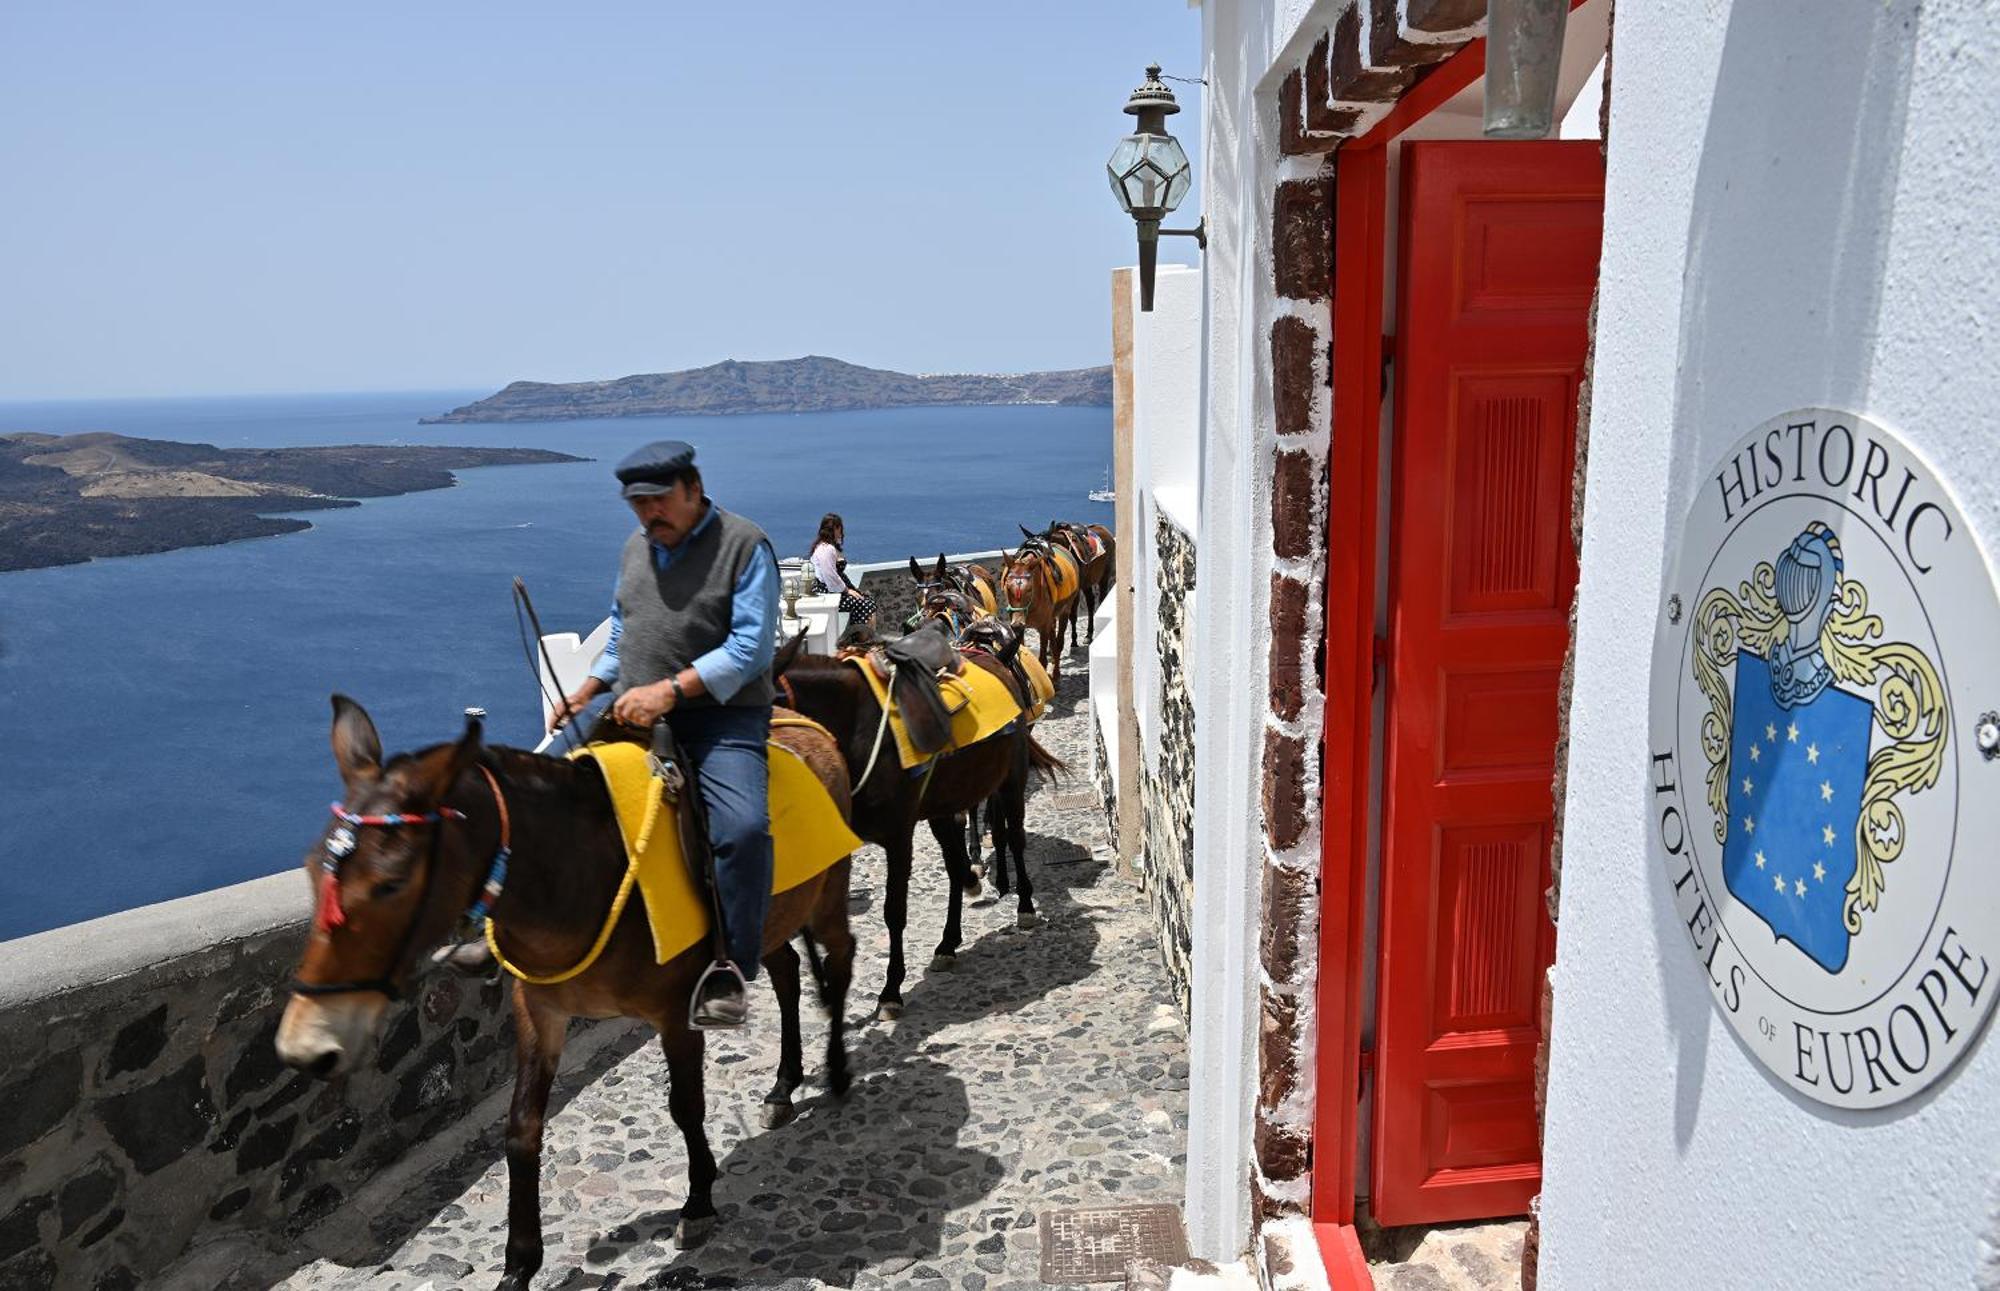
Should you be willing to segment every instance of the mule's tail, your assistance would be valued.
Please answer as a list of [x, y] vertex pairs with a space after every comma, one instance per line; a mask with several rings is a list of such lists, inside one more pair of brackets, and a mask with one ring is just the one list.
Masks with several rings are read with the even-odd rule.
[[1030, 766], [1033, 770], [1041, 772], [1046, 779], [1052, 782], [1069, 773], [1070, 769], [1067, 763], [1053, 755], [1030, 736], [1028, 743], [1028, 758]]

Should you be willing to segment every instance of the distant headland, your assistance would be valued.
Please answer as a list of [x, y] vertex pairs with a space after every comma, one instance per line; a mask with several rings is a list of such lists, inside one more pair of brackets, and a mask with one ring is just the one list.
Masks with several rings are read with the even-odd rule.
[[514, 382], [495, 394], [439, 416], [421, 419], [421, 424], [557, 420], [630, 416], [709, 415], [865, 410], [944, 405], [1022, 405], [1109, 406], [1113, 399], [1110, 367], [1005, 375], [974, 374], [916, 375], [869, 368], [818, 355], [797, 359], [748, 362], [732, 360], [690, 370], [580, 383]]
[[66, 435], [19, 433], [0, 436], [0, 572], [78, 563], [97, 557], [146, 554], [310, 529], [302, 518], [261, 514], [354, 506], [358, 499], [451, 487], [454, 469], [500, 464], [540, 464], [584, 460], [566, 454], [536, 449], [367, 445], [254, 449], [232, 449], [98, 433]]

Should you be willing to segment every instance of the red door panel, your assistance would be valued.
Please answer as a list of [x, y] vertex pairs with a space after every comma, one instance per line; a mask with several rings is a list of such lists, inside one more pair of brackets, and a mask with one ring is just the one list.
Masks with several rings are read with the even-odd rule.
[[1390, 640], [1372, 1206], [1386, 1226], [1522, 1213], [1540, 1183], [1532, 1069], [1538, 1034], [1539, 982], [1553, 955], [1553, 930], [1545, 914], [1558, 682], [1576, 573], [1569, 521], [1576, 410], [1601, 233], [1602, 167], [1595, 143], [1428, 142], [1404, 150], [1395, 441], [1391, 491]]

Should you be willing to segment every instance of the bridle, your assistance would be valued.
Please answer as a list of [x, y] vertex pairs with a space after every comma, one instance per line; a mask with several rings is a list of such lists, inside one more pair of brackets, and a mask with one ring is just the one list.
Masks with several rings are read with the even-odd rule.
[[999, 575], [1001, 611], [1006, 614], [1018, 614], [1025, 617], [1034, 604], [1032, 599], [1016, 601], [1009, 587], [1008, 572], [1021, 566], [1023, 557], [1032, 556], [1035, 563], [1024, 571], [1031, 591], [1039, 591], [1049, 578], [1047, 571], [1052, 555], [1052, 549], [1046, 539], [1039, 539], [1021, 546]]
[[[339, 901], [340, 866], [356, 847], [353, 829], [362, 827], [397, 828], [420, 825], [441, 826], [445, 820], [466, 820], [465, 813], [443, 805], [428, 813], [356, 814], [337, 801], [329, 809], [342, 826], [330, 835], [320, 865], [322, 876], [315, 928], [323, 933], [344, 925], [347, 919]], [[442, 828], [432, 830], [416, 910], [405, 927], [384, 975], [334, 983], [308, 983], [294, 976], [287, 986], [292, 994], [309, 997], [377, 991], [393, 1002], [404, 998], [394, 979], [410, 950], [429, 902]], [[474, 922], [486, 918], [504, 888], [511, 851], [511, 822], [507, 802], [497, 779], [488, 767], [478, 767], [492, 790], [499, 815], [500, 840], [479, 895], [465, 914]]]
[[964, 590], [940, 581], [922, 586], [918, 609], [919, 618], [942, 620], [946, 625], [949, 640], [956, 646], [962, 641], [966, 630], [979, 616], [975, 613], [969, 596]]

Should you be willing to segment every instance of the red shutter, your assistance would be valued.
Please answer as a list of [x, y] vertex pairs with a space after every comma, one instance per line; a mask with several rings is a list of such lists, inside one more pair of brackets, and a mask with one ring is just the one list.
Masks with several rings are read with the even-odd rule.
[[1577, 400], [1602, 227], [1602, 167], [1596, 143], [1415, 142], [1404, 150], [1391, 536], [1390, 639], [1372, 1206], [1385, 1226], [1521, 1213], [1539, 1186], [1540, 1160], [1532, 1091], [1540, 980], [1553, 955], [1553, 929], [1546, 914], [1557, 696], [1576, 561], [1569, 525]]

